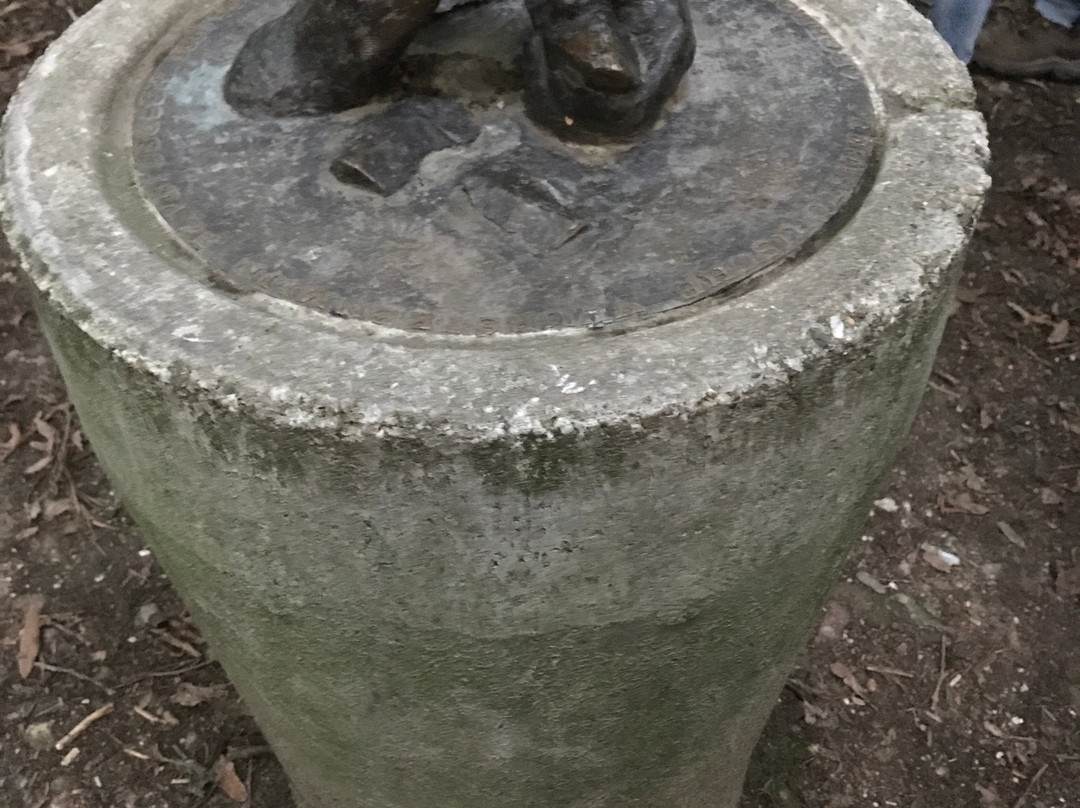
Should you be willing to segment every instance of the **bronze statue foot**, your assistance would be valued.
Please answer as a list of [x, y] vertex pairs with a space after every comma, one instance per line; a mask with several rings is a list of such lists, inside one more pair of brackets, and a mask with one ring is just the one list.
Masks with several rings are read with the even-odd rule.
[[525, 45], [525, 106], [530, 117], [565, 139], [583, 141], [630, 138], [652, 125], [693, 60], [695, 43], [686, 0], [528, 0], [528, 7], [536, 33]]
[[[686, 0], [526, 0], [536, 33], [525, 43], [525, 108], [532, 119], [567, 139], [585, 141], [632, 137], [652, 125], [692, 61], [695, 44]], [[311, 115], [345, 110], [365, 103], [391, 75], [391, 66], [403, 52], [414, 35], [435, 10], [439, 0], [300, 0], [288, 13], [257, 30], [246, 43], [226, 77], [225, 97], [236, 110], [251, 116]]]
[[258, 29], [248, 40], [226, 76], [225, 99], [243, 115], [260, 116], [314, 115], [345, 110], [366, 103], [391, 73], [391, 67], [416, 32], [434, 10], [438, 0], [301, 0], [288, 13]]

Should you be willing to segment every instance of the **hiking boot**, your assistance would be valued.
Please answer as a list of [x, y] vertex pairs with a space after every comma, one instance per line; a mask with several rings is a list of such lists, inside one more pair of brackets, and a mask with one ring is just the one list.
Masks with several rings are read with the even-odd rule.
[[1004, 76], [1027, 77], [1047, 76], [1063, 81], [1080, 81], [1080, 26], [1068, 28], [1049, 21], [1036, 11], [1033, 0], [997, 0], [991, 10], [976, 45], [972, 63]]

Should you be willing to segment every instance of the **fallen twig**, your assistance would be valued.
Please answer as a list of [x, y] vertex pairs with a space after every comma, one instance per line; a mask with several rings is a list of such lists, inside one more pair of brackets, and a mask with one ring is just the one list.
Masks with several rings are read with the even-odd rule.
[[1049, 764], [1044, 764], [1029, 781], [1025, 789], [1015, 803], [1013, 804], [1013, 808], [1020, 808], [1035, 786], [1049, 767]]
[[57, 742], [54, 747], [57, 751], [61, 751], [89, 728], [94, 722], [111, 713], [114, 709], [115, 705], [110, 702], [87, 716], [74, 727], [63, 737]]
[[177, 676], [212, 665], [216, 661], [212, 660], [203, 660], [203, 661], [186, 667], [173, 670], [150, 672], [139, 675], [126, 680], [121, 683], [120, 687], [126, 687], [144, 680], [152, 678], [165, 678]]
[[231, 761], [238, 761], [266, 755], [273, 754], [271, 749], [267, 744], [228, 750], [224, 756]]
[[56, 406], [47, 414], [46, 419], [51, 418], [55, 413], [60, 412], [64, 420], [63, 425], [59, 433], [59, 441], [56, 447], [56, 453], [53, 466], [48, 477], [49, 484], [55, 487], [62, 475], [68, 472], [66, 462], [74, 414], [73, 406], [69, 401]]
[[101, 547], [97, 540], [94, 528], [100, 528], [111, 531], [116, 531], [115, 527], [96, 519], [92, 511], [85, 505], [80, 497], [80, 493], [69, 470], [65, 466], [63, 473], [69, 487], [69, 495], [73, 504], [76, 515], [85, 524], [90, 539], [99, 554], [105, 555], [105, 551]]
[[159, 629], [151, 629], [150, 633], [169, 645], [197, 659], [202, 659], [204, 655], [189, 643], [178, 638], [166, 631]]
[[[70, 637], [75, 641], [85, 646], [91, 645], [85, 638], [76, 631], [63, 624], [60, 619], [71, 617], [67, 615], [61, 615], [53, 614], [46, 617], [43, 616], [43, 627], [47, 627], [60, 632]], [[78, 618], [74, 618], [75, 622], [80, 622]]]
[[89, 683], [101, 689], [108, 695], [113, 695], [115, 691], [89, 676], [72, 669], [53, 665], [38, 661], [33, 664], [41, 670], [51, 672], [64, 674]]
[[59, 763], [63, 767], [67, 767], [71, 765], [80, 754], [80, 749], [77, 747], [72, 747]]
[[166, 723], [166, 721], [158, 717], [141, 707], [136, 705], [133, 709], [133, 712], [148, 721], [154, 724], [161, 724]]
[[952, 400], [957, 400], [960, 398], [960, 394], [952, 390], [950, 390], [930, 380], [927, 384], [930, 388]]
[[866, 665], [864, 666], [867, 671], [883, 674], [896, 676], [904, 678], [915, 678], [915, 674], [909, 672], [888, 667], [880, 666]]
[[4, 17], [24, 7], [26, 3], [20, 2], [15, 2], [0, 10], [0, 18]]
[[962, 678], [973, 672], [977, 674], [983, 670], [988, 665], [992, 662], [994, 657], [1004, 652], [1006, 648], [998, 648], [988, 653], [978, 661], [971, 664], [961, 672], [958, 676]]
[[24, 438], [17, 424], [12, 422], [8, 427], [10, 435], [9, 439], [0, 443], [0, 462], [2, 462], [15, 451]]
[[947, 639], [943, 633], [941, 639], [940, 664], [940, 672], [931, 699], [930, 711], [936, 718], [940, 696], [941, 689], [946, 677], [946, 661]]

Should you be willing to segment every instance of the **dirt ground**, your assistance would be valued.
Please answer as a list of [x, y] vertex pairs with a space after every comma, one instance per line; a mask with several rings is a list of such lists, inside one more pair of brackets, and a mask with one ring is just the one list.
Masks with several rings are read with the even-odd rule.
[[[923, 406], [905, 449], [878, 502], [821, 626], [783, 694], [756, 752], [741, 808], [879, 808], [1043, 808], [1080, 805], [1080, 204], [1080, 86], [976, 76], [980, 105], [990, 124], [994, 186], [975, 237], [956, 305]], [[81, 432], [17, 275], [15, 259], [0, 241], [0, 772], [0, 805], [12, 808], [223, 808], [245, 802], [258, 808], [292, 808], [280, 769], [111, 492]], [[0, 0], [0, 103], [5, 103], [31, 62], [93, 0]]]

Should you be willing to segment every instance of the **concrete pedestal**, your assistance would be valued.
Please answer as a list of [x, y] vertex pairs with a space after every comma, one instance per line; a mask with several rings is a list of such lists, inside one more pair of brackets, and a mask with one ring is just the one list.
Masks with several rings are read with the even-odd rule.
[[[774, 7], [819, 34], [864, 86], [874, 132], [846, 191], [801, 235], [726, 253], [710, 273], [693, 272], [653, 294], [647, 280], [686, 270], [658, 256], [620, 310], [610, 285], [582, 286], [625, 255], [602, 240], [566, 262], [567, 294], [533, 306], [513, 297], [513, 282], [484, 318], [465, 299], [395, 298], [381, 281], [360, 289], [328, 285], [310, 306], [285, 268], [213, 261], [228, 239], [185, 224], [187, 193], [137, 182], [164, 163], [140, 164], [139, 88], [211, 10], [196, 0], [105, 0], [47, 52], [22, 87], [3, 124], [4, 220], [85, 431], [121, 497], [279, 755], [303, 808], [732, 807], [737, 801], [748, 755], [771, 707], [918, 404], [949, 307], [964, 245], [987, 186], [985, 137], [966, 74], [925, 22], [900, 0], [816, 0]], [[445, 270], [446, 287], [500, 277], [492, 257], [476, 250], [480, 275]], [[693, 69], [664, 126], [697, 102]], [[387, 260], [439, 269], [442, 255], [389, 252]], [[333, 280], [340, 266], [304, 252], [303, 267]], [[421, 166], [421, 177], [448, 177], [447, 159], [434, 155]], [[297, 134], [299, 123], [270, 122], [259, 135]], [[718, 198], [716, 211], [689, 211], [707, 235], [707, 217], [731, 210]], [[244, 206], [224, 206], [237, 233], [243, 233]], [[385, 319], [369, 314], [365, 297], [378, 296]], [[358, 275], [383, 270], [353, 254]], [[401, 242], [424, 243], [409, 227], [398, 227]], [[720, 4], [694, 18], [704, 32]], [[340, 312], [327, 288], [354, 308]]]

